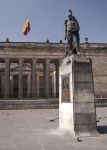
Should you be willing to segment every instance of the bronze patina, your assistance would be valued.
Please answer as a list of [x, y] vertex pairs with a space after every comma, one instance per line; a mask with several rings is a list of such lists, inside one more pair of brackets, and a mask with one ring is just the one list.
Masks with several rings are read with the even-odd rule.
[[80, 27], [78, 22], [76, 18], [72, 15], [72, 12], [69, 8], [68, 15], [68, 20], [65, 20], [65, 24], [64, 22], [65, 28], [65, 41], [67, 39], [69, 47], [69, 53], [75, 54], [79, 54], [80, 52], [80, 48], [79, 43], [80, 39], [79, 34]]

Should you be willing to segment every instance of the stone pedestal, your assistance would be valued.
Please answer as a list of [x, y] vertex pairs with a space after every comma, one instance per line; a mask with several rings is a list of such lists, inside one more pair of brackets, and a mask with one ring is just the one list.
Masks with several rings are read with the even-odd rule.
[[87, 58], [86, 57], [79, 54], [80, 55], [74, 55], [68, 56], [63, 59], [59, 69], [59, 94], [60, 92], [59, 99], [59, 129], [63, 132], [68, 132], [72, 134], [74, 136], [91, 136], [96, 135], [96, 111], [94, 101], [94, 88], [93, 81], [92, 64], [91, 59]]

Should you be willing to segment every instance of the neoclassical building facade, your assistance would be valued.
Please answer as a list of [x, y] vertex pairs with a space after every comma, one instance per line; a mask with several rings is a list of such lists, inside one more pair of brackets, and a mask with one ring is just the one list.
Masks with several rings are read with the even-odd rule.
[[[50, 43], [48, 40], [46, 43], [30, 42], [11, 42], [7, 41], [5, 42], [0, 42], [0, 98], [2, 99], [17, 98], [23, 99], [24, 98], [37, 98], [42, 97], [46, 98], [53, 97], [58, 97], [59, 93], [59, 68], [60, 62], [63, 57], [65, 57], [67, 49], [67, 45], [61, 42], [60, 40], [60, 43]], [[94, 84], [95, 96], [98, 97], [107, 97], [107, 44], [95, 43], [82, 43], [81, 46], [81, 54], [91, 58], [92, 60], [93, 74]]]

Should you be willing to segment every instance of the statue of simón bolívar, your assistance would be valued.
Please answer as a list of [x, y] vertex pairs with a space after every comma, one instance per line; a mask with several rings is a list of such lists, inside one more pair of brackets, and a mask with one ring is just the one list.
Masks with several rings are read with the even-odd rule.
[[76, 18], [72, 15], [72, 12], [69, 8], [68, 15], [68, 20], [65, 20], [65, 24], [64, 22], [65, 28], [65, 41], [67, 39], [69, 47], [69, 53], [74, 54], [79, 54], [80, 52], [80, 46], [79, 42], [80, 40], [79, 33], [80, 27], [78, 22]]

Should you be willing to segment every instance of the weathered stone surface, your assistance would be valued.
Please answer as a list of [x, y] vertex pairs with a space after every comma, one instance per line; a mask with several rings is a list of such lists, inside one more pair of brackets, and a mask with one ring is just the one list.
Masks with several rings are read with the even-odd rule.
[[[96, 130], [95, 132], [96, 126], [97, 125], [93, 124], [88, 125], [84, 124], [86, 125], [80, 124], [76, 125], [75, 126], [75, 130], [76, 132], [77, 130], [76, 135], [85, 136], [91, 136], [89, 135], [93, 136], [96, 136]], [[87, 133], [87, 131], [88, 131], [88, 132]]]
[[[91, 109], [90, 108], [90, 112], [86, 113], [87, 112], [83, 113], [85, 112], [81, 113], [75, 113], [74, 122], [75, 125], [85, 125], [83, 126], [87, 125], [89, 128], [90, 124], [94, 124], [95, 126], [96, 122], [96, 116], [94, 111], [93, 114]], [[81, 109], [83, 108], [79, 108]], [[80, 111], [81, 111], [82, 110], [80, 110]], [[76, 131], [76, 130], [75, 129], [75, 131]], [[88, 130], [87, 131], [88, 133]]]
[[[79, 62], [79, 59], [78, 62], [74, 61], [74, 71], [75, 73], [78, 72], [78, 73], [83, 73], [84, 72], [84, 73], [91, 73], [92, 69], [90, 65], [89, 62], [82, 62], [81, 61]], [[81, 59], [83, 59], [82, 57]], [[84, 74], [82, 74], [84, 76]], [[81, 63], [80, 63], [81, 62]]]
[[88, 93], [86, 92], [91, 93], [93, 92], [93, 84], [90, 82], [74, 82], [74, 90], [77, 92], [81, 92], [81, 91], [85, 93]]
[[88, 72], [84, 74], [82, 74], [79, 72], [80, 73], [76, 74], [75, 82], [83, 82], [81, 81], [85, 82], [89, 82], [92, 77], [91, 73]]
[[[81, 114], [81, 113], [87, 114], [87, 113], [90, 113], [91, 112], [91, 113], [95, 113], [95, 106], [93, 102], [88, 102], [88, 103], [80, 102], [80, 103], [76, 103], [74, 102], [74, 110], [75, 110], [75, 113], [80, 113]], [[84, 99], [84, 98], [83, 98]], [[85, 101], [85, 100], [84, 101]]]
[[59, 103], [59, 128], [61, 132], [70, 132], [73, 136], [74, 134], [74, 127], [73, 112], [73, 103]]
[[[64, 132], [71, 132], [72, 135], [92, 135], [93, 131], [95, 135], [96, 131], [96, 113], [94, 101], [94, 88], [93, 81], [92, 64], [91, 60], [87, 58], [82, 55], [72, 55], [65, 58], [64, 58], [59, 70], [60, 73], [59, 80], [60, 85], [59, 86], [60, 95], [59, 100], [59, 128]], [[64, 91], [63, 88], [63, 86], [69, 95], [70, 93], [70, 101], [66, 101], [67, 96]], [[64, 82], [62, 79], [62, 77], [67, 77], [67, 82]], [[66, 90], [66, 89], [70, 89], [68, 90]], [[65, 98], [65, 102], [64, 99], [64, 97]], [[69, 80], [69, 85], [68, 83]], [[66, 95], [66, 97], [64, 96], [65, 95]]]
[[94, 97], [93, 93], [87, 93], [89, 92], [85, 93], [87, 92], [81, 93], [82, 92], [77, 92], [77, 94], [76, 92], [74, 96], [75, 102], [86, 102], [84, 103], [88, 102], [86, 103], [93, 102]]

